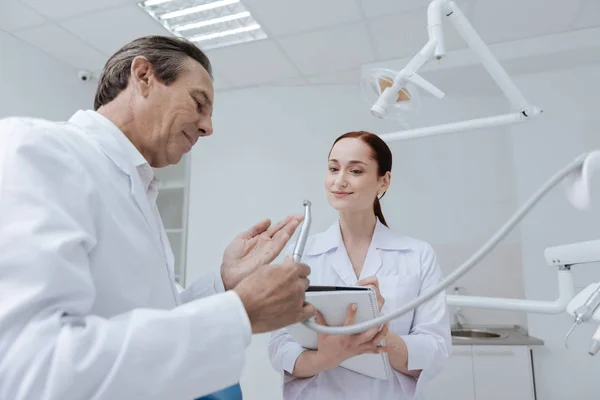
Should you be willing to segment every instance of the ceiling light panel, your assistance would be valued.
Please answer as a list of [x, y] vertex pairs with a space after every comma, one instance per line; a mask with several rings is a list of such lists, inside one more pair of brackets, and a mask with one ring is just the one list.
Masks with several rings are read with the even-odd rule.
[[204, 49], [216, 48], [263, 39], [267, 37], [265, 33], [239, 0], [147, 0], [137, 4], [174, 35], [185, 38], [195, 43]]

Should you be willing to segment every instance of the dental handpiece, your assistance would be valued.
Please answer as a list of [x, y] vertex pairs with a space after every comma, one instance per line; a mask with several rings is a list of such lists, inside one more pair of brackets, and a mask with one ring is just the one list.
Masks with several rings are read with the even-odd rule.
[[570, 335], [579, 324], [590, 319], [600, 304], [600, 284], [591, 294], [588, 298], [584, 304], [577, 308], [574, 312], [575, 320], [573, 325], [565, 337], [565, 347], [568, 348], [567, 341]]
[[293, 260], [300, 263], [308, 237], [310, 229], [311, 221], [311, 201], [306, 200], [302, 203], [305, 209], [304, 218], [295, 246], [293, 253]]
[[600, 304], [600, 284], [592, 293], [588, 298], [584, 304], [578, 308], [575, 312], [576, 321], [579, 322], [587, 321], [594, 313], [596, 309]]

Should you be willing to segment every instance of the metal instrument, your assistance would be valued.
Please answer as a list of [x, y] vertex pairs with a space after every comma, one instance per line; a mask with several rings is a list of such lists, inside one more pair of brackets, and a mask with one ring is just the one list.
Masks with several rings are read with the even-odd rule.
[[293, 253], [293, 260], [300, 263], [308, 237], [310, 229], [311, 221], [311, 201], [306, 200], [302, 203], [305, 209], [304, 218], [295, 246]]
[[591, 294], [588, 298], [585, 303], [576, 309], [574, 313], [575, 317], [575, 321], [573, 325], [565, 337], [564, 343], [566, 348], [568, 349], [568, 344], [567, 342], [570, 335], [579, 324], [588, 320], [592, 317], [595, 311], [600, 304], [600, 285]]

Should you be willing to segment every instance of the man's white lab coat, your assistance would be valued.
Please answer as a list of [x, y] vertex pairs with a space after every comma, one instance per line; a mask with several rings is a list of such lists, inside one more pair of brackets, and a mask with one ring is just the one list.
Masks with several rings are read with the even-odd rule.
[[245, 351], [251, 339], [251, 327], [242, 302], [233, 291], [206, 296], [224, 291], [217, 272], [179, 296], [173, 281], [173, 256], [154, 204], [147, 176], [140, 174], [144, 161], [124, 135], [108, 119], [92, 111], [78, 111], [67, 124], [33, 119], [11, 118], [0, 121], [0, 399], [13, 400], [192, 399], [236, 383], [240, 377]]

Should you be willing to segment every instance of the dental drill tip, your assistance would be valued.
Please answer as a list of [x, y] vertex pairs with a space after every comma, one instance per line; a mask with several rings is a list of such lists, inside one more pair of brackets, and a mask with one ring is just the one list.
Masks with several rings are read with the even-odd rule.
[[564, 344], [566, 349], [568, 349], [568, 339], [571, 334], [575, 328], [576, 328], [579, 323], [580, 322], [576, 321], [575, 322], [571, 328], [566, 335], [564, 339]]
[[303, 205], [304, 206], [310, 206], [311, 204], [312, 203], [308, 200], [304, 200]]

